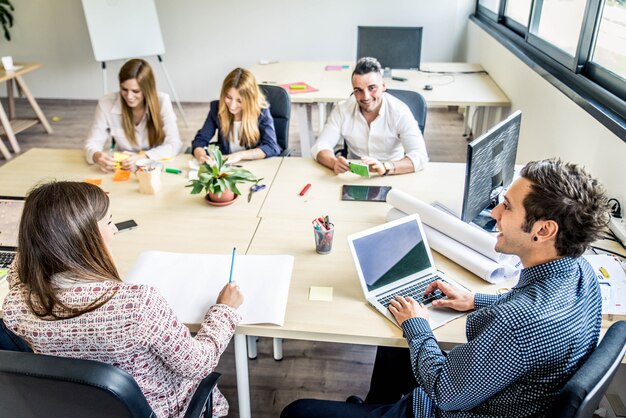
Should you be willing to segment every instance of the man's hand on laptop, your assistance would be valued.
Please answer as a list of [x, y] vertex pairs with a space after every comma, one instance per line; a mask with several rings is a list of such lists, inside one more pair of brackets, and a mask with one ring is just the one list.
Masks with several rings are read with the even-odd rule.
[[474, 309], [474, 294], [460, 289], [459, 288], [439, 280], [437, 280], [429, 285], [426, 289], [424, 294], [426, 295], [439, 289], [448, 298], [434, 300], [431, 306], [438, 307], [447, 307], [462, 312], [469, 311]]
[[422, 318], [428, 321], [429, 319], [429, 314], [427, 309], [424, 305], [417, 302], [411, 297], [396, 296], [395, 298], [390, 301], [389, 310], [400, 325], [408, 319], [417, 317]]

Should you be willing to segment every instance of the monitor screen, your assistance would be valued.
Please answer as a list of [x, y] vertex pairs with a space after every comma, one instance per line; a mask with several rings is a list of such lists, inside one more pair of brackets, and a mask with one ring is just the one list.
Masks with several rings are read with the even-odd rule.
[[383, 68], [387, 67], [393, 69], [420, 69], [422, 37], [422, 27], [382, 27], [360, 26], [358, 28], [357, 53], [357, 60], [363, 57], [374, 57], [380, 62]]
[[521, 122], [521, 111], [517, 111], [472, 142], [468, 144], [465, 185], [461, 218], [466, 222], [474, 222], [480, 213], [497, 201], [498, 195], [513, 181], [516, 156]]

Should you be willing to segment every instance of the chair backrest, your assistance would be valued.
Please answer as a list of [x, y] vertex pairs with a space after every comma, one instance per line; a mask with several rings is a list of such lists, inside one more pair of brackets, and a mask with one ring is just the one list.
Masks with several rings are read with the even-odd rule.
[[427, 104], [423, 96], [417, 92], [413, 91], [405, 90], [388, 89], [385, 91], [402, 101], [408, 106], [417, 122], [421, 132], [424, 133], [427, 113]]
[[618, 321], [609, 328], [598, 346], [587, 360], [568, 381], [559, 393], [549, 416], [557, 418], [591, 418], [598, 406], [617, 370], [626, 352], [626, 321]]
[[291, 113], [291, 103], [289, 94], [283, 87], [268, 85], [258, 85], [265, 96], [270, 106], [270, 113], [274, 121], [278, 145], [284, 150], [283, 155], [289, 155], [284, 151], [288, 151], [289, 139], [289, 125]]
[[133, 378], [126, 372], [113, 366], [100, 362], [51, 356], [21, 352], [0, 350], [0, 416], [31, 418], [46, 416], [50, 418], [74, 416], [136, 418], [154, 417], [154, 413], [148, 404], [141, 390]]

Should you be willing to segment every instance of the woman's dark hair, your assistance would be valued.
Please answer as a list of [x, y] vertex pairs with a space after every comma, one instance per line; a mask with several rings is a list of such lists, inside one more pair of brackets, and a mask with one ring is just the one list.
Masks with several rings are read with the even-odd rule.
[[61, 319], [75, 317], [98, 308], [108, 301], [114, 293], [104, 293], [85, 306], [67, 306], [59, 299], [53, 277], [58, 274], [74, 279], [93, 282], [108, 280], [120, 281], [119, 275], [99, 230], [98, 222], [107, 215], [109, 204], [108, 196], [98, 187], [87, 183], [62, 181], [47, 183], [36, 187], [27, 195], [19, 229], [17, 264], [17, 275], [28, 290], [26, 302], [35, 315], [48, 319]]

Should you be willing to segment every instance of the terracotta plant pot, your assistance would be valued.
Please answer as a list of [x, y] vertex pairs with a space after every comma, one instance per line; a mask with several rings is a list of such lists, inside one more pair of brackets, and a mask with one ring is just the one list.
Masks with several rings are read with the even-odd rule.
[[209, 204], [216, 206], [223, 206], [228, 205], [234, 202], [237, 197], [233, 191], [229, 190], [225, 190], [220, 197], [215, 194], [209, 192], [205, 198]]

